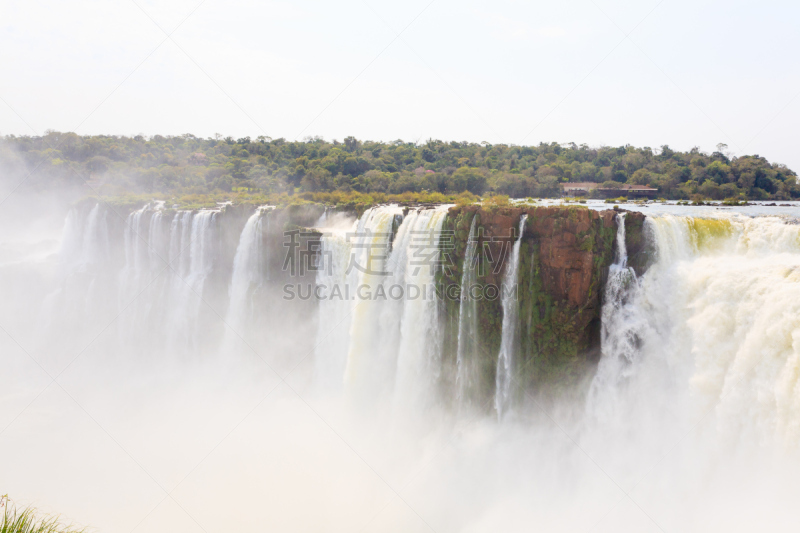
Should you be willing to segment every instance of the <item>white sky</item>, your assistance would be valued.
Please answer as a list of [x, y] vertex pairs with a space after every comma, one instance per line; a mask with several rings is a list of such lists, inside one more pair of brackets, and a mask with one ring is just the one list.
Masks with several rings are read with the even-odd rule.
[[25, 1], [0, 3], [0, 133], [33, 134], [49, 129], [82, 133], [130, 134], [263, 135], [293, 139], [316, 134], [329, 139], [354, 135], [362, 139], [423, 141], [427, 138], [529, 144], [550, 141], [616, 145], [712, 149], [723, 141], [733, 154], [757, 153], [800, 171], [796, 129], [800, 113], [800, 3], [787, 1], [583, 0], [560, 2], [414, 0], [385, 2], [371, 0], [275, 2], [217, 0]]

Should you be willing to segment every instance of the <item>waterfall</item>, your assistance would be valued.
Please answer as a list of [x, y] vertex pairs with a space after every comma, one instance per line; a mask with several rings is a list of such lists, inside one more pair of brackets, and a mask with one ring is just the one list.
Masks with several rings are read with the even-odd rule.
[[648, 218], [647, 225], [656, 249], [655, 263], [627, 292], [619, 290], [623, 261], [615, 261], [618, 279], [610, 274], [607, 295], [623, 297], [615, 299], [607, 297], [603, 311], [603, 354], [586, 403], [589, 415], [604, 424], [630, 424], [621, 413], [643, 413], [662, 424], [667, 417], [678, 417], [684, 408], [695, 414], [712, 410], [719, 435], [761, 442], [775, 440], [800, 444], [800, 297], [800, 226], [772, 217], [721, 216], [707, 219], [666, 216]]
[[145, 228], [144, 219], [150, 205], [146, 205], [138, 210], [134, 211], [127, 217], [124, 232], [124, 242], [125, 266], [121, 273], [120, 296], [120, 308], [125, 305], [136, 296], [142, 284], [141, 277], [144, 270], [144, 259], [148, 256], [143, 234]]
[[89, 212], [84, 220], [76, 209], [72, 209], [68, 212], [59, 249], [59, 274], [61, 278], [79, 273], [99, 274], [98, 267], [104, 263], [109, 257], [110, 251], [107, 218], [107, 213], [98, 202]]
[[190, 261], [190, 255], [188, 249], [190, 241], [191, 223], [193, 215], [191, 211], [179, 211], [174, 215], [171, 228], [170, 243], [170, 264], [171, 270], [179, 276], [185, 276], [188, 272]]
[[133, 211], [126, 219], [123, 235], [124, 263], [118, 277], [117, 306], [120, 313], [117, 326], [121, 342], [157, 351], [165, 349], [172, 352], [183, 352], [198, 347], [199, 319], [205, 282], [212, 271], [217, 252], [215, 222], [219, 210], [177, 211], [171, 217], [163, 210], [163, 203], [157, 202]]
[[163, 235], [162, 220], [163, 218], [161, 210], [157, 210], [152, 213], [147, 239], [149, 268], [154, 275], [159, 273], [165, 266], [167, 259], [165, 243], [163, 241], [164, 233]]
[[616, 248], [613, 266], [618, 270], [627, 268], [627, 253], [625, 223], [625, 219], [626, 213], [618, 213], [616, 216], [617, 232], [615, 241], [616, 243]]
[[[713, 407], [719, 430], [730, 433], [747, 426], [755, 438], [800, 439], [800, 384], [794, 373], [800, 366], [800, 292], [800, 227], [777, 217], [751, 218], [736, 214], [702, 218], [664, 215], [646, 218], [643, 229], [654, 250], [653, 265], [639, 278], [627, 264], [625, 214], [617, 214], [614, 257], [603, 294], [600, 360], [586, 397], [587, 417], [604, 424], [626, 425], [630, 412], [675, 413], [699, 404]], [[260, 237], [271, 217], [263, 207], [250, 215], [228, 256], [222, 257], [218, 227], [221, 210], [171, 211], [153, 203], [131, 212], [123, 225], [112, 226], [102, 205], [90, 204], [72, 210], [66, 219], [57, 272], [58, 283], [46, 299], [48, 324], [58, 315], [56, 327], [66, 331], [86, 327], [88, 340], [133, 300], [118, 318], [121, 350], [190, 354], [219, 346], [223, 329], [202, 300], [217, 294], [228, 303], [227, 319], [234, 328], [246, 331], [268, 317], [253, 299], [265, 279], [266, 250]], [[359, 217], [329, 212], [321, 217], [321, 265], [315, 281], [323, 296], [318, 303], [313, 372], [319, 386], [363, 397], [391, 399], [396, 405], [419, 406], [432, 398], [442, 367], [441, 301], [434, 293], [435, 277], [429, 265], [439, 257], [439, 236], [448, 208], [406, 208], [390, 205], [373, 207]], [[475, 363], [479, 360], [477, 303], [467, 292], [477, 281], [478, 219], [471, 219], [462, 272], [456, 344], [456, 394], [459, 405], [469, 404], [482, 384]], [[505, 294], [501, 303], [503, 315], [495, 383], [495, 407], [500, 418], [509, 411], [518, 346], [518, 302]], [[502, 280], [507, 289], [517, 282], [525, 218], [521, 221]], [[231, 277], [217, 280], [211, 273], [227, 271], [221, 261], [228, 261]]]
[[457, 400], [459, 404], [469, 399], [469, 394], [476, 385], [475, 366], [476, 358], [480, 356], [477, 338], [478, 330], [477, 301], [469, 295], [477, 280], [477, 240], [476, 227], [477, 215], [475, 215], [471, 223], [462, 270], [462, 277], [461, 281], [457, 346], [457, 364], [456, 387]]
[[660, 255], [681, 258], [673, 264], [674, 277], [678, 282], [673, 290], [670, 308], [675, 329], [672, 339], [685, 339], [682, 361], [691, 361], [692, 365], [686, 367], [690, 391], [704, 400], [704, 407], [713, 407], [719, 431], [725, 435], [740, 435], [757, 442], [768, 442], [774, 439], [793, 445], [800, 442], [800, 227], [775, 217], [751, 218], [737, 216], [715, 219], [682, 219], [679, 224], [667, 217], [653, 220]]
[[614, 262], [610, 266], [605, 290], [603, 307], [601, 312], [602, 332], [601, 346], [609, 352], [621, 356], [621, 361], [631, 362], [637, 350], [637, 336], [631, 332], [630, 328], [618, 327], [631, 321], [625, 308], [626, 298], [636, 282], [636, 275], [633, 269], [627, 266], [627, 253], [625, 227], [625, 212], [616, 215], [617, 228], [615, 257]]
[[124, 243], [125, 264], [120, 274], [120, 280], [118, 294], [118, 307], [121, 312], [117, 322], [117, 327], [121, 342], [131, 343], [137, 336], [139, 330], [146, 329], [147, 311], [147, 300], [139, 297], [141, 291], [148, 287], [149, 277], [151, 272], [149, 263], [150, 255], [148, 250], [146, 237], [149, 233], [149, 220], [153, 213], [148, 203], [138, 210], [131, 212], [125, 221], [124, 236]]
[[627, 377], [631, 366], [639, 355], [642, 335], [641, 331], [646, 320], [643, 316], [636, 300], [636, 275], [632, 268], [627, 267], [627, 253], [625, 223], [625, 213], [618, 213], [616, 217], [617, 231], [615, 241], [614, 261], [610, 266], [604, 294], [601, 316], [601, 361], [589, 392], [587, 404], [595, 416], [603, 418], [604, 414], [600, 412], [611, 400], [604, 402], [599, 399], [600, 394], [613, 394], [619, 383]]
[[334, 390], [342, 383], [350, 393], [375, 397], [381, 391], [392, 394], [397, 405], [419, 404], [429, 398], [438, 376], [442, 341], [439, 323], [439, 303], [435, 293], [434, 270], [439, 260], [439, 236], [449, 206], [411, 209], [405, 217], [397, 206], [382, 206], [367, 210], [356, 223], [352, 219], [323, 216], [318, 223], [323, 225], [321, 264], [315, 280], [321, 295], [315, 370], [317, 381]]
[[230, 346], [233, 341], [245, 332], [246, 328], [252, 321], [252, 299], [254, 291], [262, 284], [266, 277], [265, 266], [267, 261], [263, 244], [263, 227], [265, 219], [269, 222], [269, 215], [267, 211], [271, 207], [263, 206], [257, 208], [247, 221], [241, 233], [234, 257], [231, 280], [228, 291], [229, 302], [226, 320], [226, 346]]
[[351, 298], [355, 293], [357, 287], [349, 282], [355, 276], [355, 272], [347, 273], [353, 252], [351, 238], [358, 230], [358, 221], [348, 216], [329, 216], [326, 210], [317, 223], [317, 228], [322, 232], [320, 257], [316, 279], [316, 287], [320, 295], [315, 352], [315, 380], [318, 386], [327, 391], [339, 391], [342, 387], [349, 349], [350, 326], [352, 319], [353, 304]]
[[212, 246], [212, 235], [214, 219], [217, 211], [203, 210], [194, 215], [192, 222], [190, 249], [190, 265], [186, 280], [193, 291], [201, 298], [205, 282], [213, 267], [214, 253]]
[[109, 271], [107, 264], [112, 256], [109, 238], [108, 217], [105, 209], [98, 203], [93, 206], [84, 217], [75, 207], [69, 211], [65, 223], [58, 254], [57, 285], [45, 298], [41, 312], [41, 320], [54, 331], [62, 327], [67, 331], [77, 329], [79, 322], [94, 323], [115, 312], [116, 303], [109, 296]]
[[[518, 298], [518, 271], [521, 246], [527, 215], [523, 214], [520, 220], [517, 239], [512, 248], [511, 256], [508, 261], [502, 284], [501, 294], [503, 314], [501, 340], [497, 366], [496, 379], [495, 408], [500, 419], [508, 409], [511, 401], [512, 385], [514, 366], [514, 352], [516, 347], [519, 315]], [[513, 286], [513, 293], [510, 291]]]
[[102, 263], [108, 253], [109, 246], [107, 228], [107, 214], [105, 210], [101, 210], [100, 204], [96, 204], [89, 214], [83, 236], [79, 261], [81, 269], [85, 269], [91, 265], [95, 265]]
[[169, 278], [170, 284], [167, 298], [169, 311], [168, 318], [167, 346], [169, 351], [186, 352], [196, 352], [200, 344], [199, 336], [200, 332], [199, 325], [200, 311], [204, 307], [203, 294], [205, 283], [213, 268], [216, 236], [215, 225], [216, 210], [202, 210], [195, 213], [182, 213], [179, 243], [171, 243], [170, 249], [179, 254], [179, 269], [172, 265]]
[[434, 209], [418, 210], [408, 215], [401, 228], [403, 236], [409, 236], [401, 245], [407, 250], [402, 270], [405, 274], [404, 285], [406, 290], [400, 326], [400, 340], [398, 353], [395, 401], [400, 404], [408, 405], [427, 402], [430, 398], [441, 367], [442, 334], [439, 317], [439, 300], [435, 292], [435, 268], [439, 259], [439, 245], [442, 228], [449, 206], [444, 205]]
[[[182, 212], [152, 204], [117, 219], [103, 204], [84, 200], [67, 214], [59, 255], [3, 265], [0, 287], [13, 289], [2, 313], [2, 447], [0, 474], [22, 501], [65, 502], [64, 514], [111, 531], [125, 527], [131, 501], [147, 512], [153, 507], [135, 496], [152, 485], [109, 438], [109, 434], [159, 479], [178, 481], [228, 434], [228, 439], [183, 489], [185, 498], [208, 496], [225, 513], [202, 516], [214, 529], [259, 530], [264, 513], [297, 530], [352, 529], [354, 516], [362, 527], [398, 531], [419, 520], [374, 476], [377, 471], [436, 529], [522, 531], [534, 524], [556, 530], [711, 531], [793, 530], [800, 487], [800, 223], [791, 217], [744, 216], [757, 210], [648, 206], [648, 216], [585, 212], [579, 208], [527, 208], [500, 278], [505, 286], [519, 284], [520, 303], [506, 296], [486, 307], [466, 294], [457, 304], [432, 293], [431, 286], [469, 289], [480, 280], [481, 221], [467, 209], [453, 209], [458, 225], [446, 217], [447, 207], [376, 206], [359, 216], [331, 209], [315, 222], [321, 233], [320, 270], [290, 281], [315, 286], [322, 298], [281, 299], [281, 286], [290, 276], [275, 271], [269, 280], [263, 259], [284, 254], [276, 229], [312, 226], [321, 209], [306, 205], [258, 213], [231, 208]], [[591, 298], [603, 307], [585, 315], [592, 325], [599, 316], [601, 352], [597, 365], [558, 366], [570, 347], [545, 343], [563, 310], [551, 288], [575, 290], [575, 271], [560, 246], [581, 245], [558, 221], [575, 214], [592, 222], [571, 228], [594, 239], [581, 258], [593, 260]], [[257, 358], [228, 357], [222, 322], [200, 297], [266, 345], [278, 378]], [[542, 383], [534, 402], [523, 404], [517, 378], [530, 357], [554, 358], [532, 382]], [[453, 278], [429, 267], [445, 250], [438, 233], [456, 226], [458, 258]], [[97, 519], [84, 513], [84, 498], [64, 498], [64, 494], [102, 495], [93, 486], [112, 494]], [[187, 518], [168, 509], [154, 511], [163, 529], [180, 530]], [[482, 218], [485, 229], [507, 225], [509, 211], [501, 207]], [[642, 220], [649, 265], [639, 271], [639, 226]], [[477, 333], [491, 333], [493, 353], [478, 352]], [[475, 409], [492, 391], [497, 417]], [[37, 321], [30, 310], [45, 299], [48, 320]], [[528, 245], [542, 251], [528, 266]], [[596, 285], [607, 265], [606, 286]], [[19, 312], [19, 325], [5, 322]], [[30, 334], [17, 329], [31, 321]]]
[[350, 326], [349, 344], [345, 374], [345, 385], [352, 393], [373, 395], [388, 385], [395, 361], [393, 347], [384, 334], [399, 322], [382, 322], [384, 304], [390, 304], [385, 283], [392, 273], [388, 271], [392, 251], [398, 248], [392, 248], [393, 229], [396, 217], [401, 216], [403, 211], [398, 205], [372, 207], [359, 220], [356, 233], [351, 239], [352, 253], [350, 264], [351, 274], [350, 283], [356, 290], [351, 311], [352, 319]]

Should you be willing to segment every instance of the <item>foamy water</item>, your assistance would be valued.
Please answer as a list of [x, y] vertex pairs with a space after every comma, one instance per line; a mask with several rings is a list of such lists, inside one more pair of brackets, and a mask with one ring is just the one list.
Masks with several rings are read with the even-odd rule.
[[[100, 206], [68, 215], [57, 254], [35, 254], [41, 243], [32, 241], [0, 269], [0, 282], [10, 296], [2, 304], [0, 403], [0, 492], [102, 531], [751, 531], [794, 531], [800, 486], [800, 227], [789, 215], [749, 217], [747, 208], [689, 213], [678, 208], [647, 209], [646, 234], [655, 248], [655, 263], [639, 278], [626, 266], [627, 250], [618, 246], [603, 305], [602, 358], [581, 402], [547, 401], [533, 392], [502, 417], [455, 408], [436, 391], [442, 342], [437, 300], [323, 301], [308, 316], [294, 317], [289, 306], [271, 298], [262, 269], [268, 250], [260, 236], [271, 220], [267, 208], [251, 214], [235, 243], [221, 242], [217, 210], [168, 212], [154, 205], [132, 213], [122, 234], [111, 213]], [[414, 232], [441, 229], [445, 209], [412, 211], [384, 205], [355, 219], [337, 215], [319, 221], [330, 267], [316, 272], [316, 282], [379, 285], [432, 282], [428, 269], [414, 269]], [[347, 269], [351, 251], [363, 252], [362, 239], [391, 244], [384, 260], [394, 275], [389, 279]], [[470, 302], [462, 302], [459, 351], [464, 366], [456, 395], [467, 395]], [[516, 380], [504, 372], [498, 384], [500, 407]], [[514, 361], [514, 333], [504, 328], [502, 350]], [[514, 253], [505, 277], [514, 276]]]

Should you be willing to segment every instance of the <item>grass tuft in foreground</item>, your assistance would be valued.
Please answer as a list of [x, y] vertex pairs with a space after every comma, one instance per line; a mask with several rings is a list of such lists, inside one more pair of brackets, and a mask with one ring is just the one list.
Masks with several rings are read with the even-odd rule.
[[62, 524], [60, 518], [46, 515], [38, 515], [36, 511], [30, 507], [19, 510], [10, 501], [6, 495], [0, 498], [0, 508], [2, 508], [3, 514], [0, 523], [0, 533], [84, 533], [87, 529]]

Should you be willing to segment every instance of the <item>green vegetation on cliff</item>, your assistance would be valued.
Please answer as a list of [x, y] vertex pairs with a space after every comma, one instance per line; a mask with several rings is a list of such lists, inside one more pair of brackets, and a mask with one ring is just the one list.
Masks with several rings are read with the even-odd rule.
[[563, 208], [544, 207], [530, 209], [521, 249], [519, 271], [519, 299], [521, 344], [520, 381], [523, 386], [538, 389], [544, 386], [556, 388], [573, 384], [584, 375], [585, 370], [599, 358], [601, 294], [613, 256], [616, 227], [611, 212], [597, 213], [579, 205]]
[[[453, 234], [450, 268], [440, 270], [436, 277], [441, 294], [458, 294], [453, 289], [460, 287], [470, 225], [475, 216], [480, 261], [491, 259], [497, 262], [483, 264], [476, 281], [481, 288], [500, 287], [508, 254], [502, 254], [504, 243], [508, 247], [516, 238], [516, 228], [523, 213], [528, 217], [522, 237], [518, 271], [519, 344], [514, 372], [519, 386], [516, 390], [566, 390], [586, 375], [600, 357], [600, 316], [603, 289], [614, 252], [618, 218], [613, 210], [598, 212], [579, 205], [563, 206], [517, 206], [484, 205], [452, 207], [442, 229]], [[470, 394], [482, 404], [488, 404], [494, 392], [496, 364], [501, 340], [503, 311], [500, 299], [483, 298], [477, 302], [477, 329], [475, 333], [479, 356], [473, 364], [477, 378]], [[442, 302], [442, 318], [444, 327], [443, 382], [445, 389], [451, 389], [455, 382], [459, 327], [459, 300], [446, 297]], [[647, 255], [643, 213], [629, 212], [626, 217], [626, 244], [640, 259], [640, 270], [647, 267]]]
[[430, 140], [422, 144], [399, 141], [384, 143], [347, 138], [342, 142], [314, 138], [300, 141], [267, 138], [199, 138], [189, 134], [178, 136], [82, 136], [72, 133], [49, 132], [41, 137], [7, 136], [0, 139], [0, 168], [30, 177], [40, 188], [62, 181], [78, 183], [89, 179], [103, 195], [135, 194], [196, 195], [200, 200], [235, 194], [264, 195], [331, 192], [395, 195], [407, 193], [454, 195], [467, 191], [480, 196], [488, 192], [518, 197], [551, 197], [560, 195], [560, 183], [568, 182], [628, 183], [655, 186], [665, 198], [690, 198], [699, 196], [716, 199], [744, 197], [752, 199], [783, 199], [800, 198], [796, 172], [755, 155], [729, 158], [722, 149], [709, 155], [699, 151], [677, 152], [664, 145], [658, 150], [628, 146], [591, 148], [585, 145], [546, 143], [535, 146], [496, 145]]

